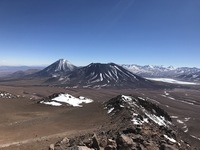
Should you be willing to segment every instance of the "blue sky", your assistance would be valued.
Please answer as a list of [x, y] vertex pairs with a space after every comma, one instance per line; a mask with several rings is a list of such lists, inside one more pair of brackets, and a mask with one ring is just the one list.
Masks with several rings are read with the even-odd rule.
[[60, 58], [64, 58], [76, 65], [86, 65], [92, 62], [103, 62], [101, 63], [114, 62], [120, 64], [135, 64], [144, 65], [146, 64], [155, 65], [191, 66], [200, 67], [200, 63], [199, 59], [200, 53], [200, 0], [0, 0], [0, 65], [45, 65], [50, 64]]

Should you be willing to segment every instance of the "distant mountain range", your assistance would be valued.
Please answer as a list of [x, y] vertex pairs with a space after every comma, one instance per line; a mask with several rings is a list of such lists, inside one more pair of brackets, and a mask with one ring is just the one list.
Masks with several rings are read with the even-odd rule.
[[200, 81], [200, 77], [199, 79], [200, 73], [200, 68], [198, 68], [192, 67], [194, 68], [184, 67], [175, 68], [172, 66], [167, 67], [161, 66], [156, 66], [148, 65], [142, 66], [133, 64], [131, 65], [127, 65], [123, 64], [122, 66], [132, 72], [140, 76], [145, 77], [151, 77], [155, 78], [159, 77], [163, 78], [173, 78], [190, 81]]
[[[147, 78], [170, 78], [182, 80], [187, 81], [191, 81], [200, 82], [200, 68], [193, 68], [185, 67], [175, 68], [172, 66], [167, 67], [161, 66], [152, 66], [148, 65], [144, 66], [137, 65], [131, 64], [133, 65], [118, 65], [114, 63], [109, 63], [105, 64], [99, 63], [92, 63], [86, 66], [82, 67], [78, 67], [74, 65], [68, 61], [63, 59], [61, 59], [44, 68], [32, 68], [24, 66], [20, 67], [15, 67], [15, 69], [20, 69], [20, 71], [17, 71], [6, 76], [6, 79], [32, 79], [36, 78], [41, 79], [45, 78], [45, 84], [61, 85], [65, 86], [74, 87], [94, 87], [98, 88], [107, 87], [155, 87], [155, 83], [146, 79]], [[12, 67], [6, 69], [14, 70]], [[2, 70], [6, 70], [5, 66]], [[0, 66], [0, 70], [2, 69]]]
[[25, 75], [35, 73], [33, 72], [38, 72], [38, 71], [43, 69], [46, 67], [40, 66], [0, 66], [0, 77], [8, 77], [6, 76], [12, 77], [10, 76], [15, 77], [13, 76], [18, 77], [20, 77]]

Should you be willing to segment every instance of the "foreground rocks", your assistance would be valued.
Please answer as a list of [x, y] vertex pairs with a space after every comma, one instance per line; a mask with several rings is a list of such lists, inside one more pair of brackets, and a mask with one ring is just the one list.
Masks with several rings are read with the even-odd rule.
[[151, 103], [140, 97], [124, 96], [119, 96], [112, 99], [105, 103], [105, 108], [110, 118], [110, 122], [105, 122], [100, 129], [93, 132], [95, 133], [90, 133], [71, 138], [65, 138], [54, 145], [52, 143], [49, 147], [49, 150], [185, 150], [198, 149], [193, 147], [184, 141], [179, 135], [178, 131], [175, 126], [171, 123], [171, 119], [167, 113], [156, 105]]
[[56, 143], [55, 145], [51, 144], [49, 148], [49, 150], [176, 150], [183, 149], [181, 150], [190, 149], [185, 143], [173, 143], [163, 138], [159, 134], [157, 138], [153, 139], [149, 137], [146, 137], [141, 134], [136, 135], [131, 133], [127, 134], [121, 133], [117, 133], [117, 137], [110, 137], [109, 133], [108, 132], [110, 131], [108, 131], [104, 133], [98, 133], [98, 135], [94, 134], [83, 135], [79, 137], [70, 138], [70, 139], [64, 142], [63, 143], [64, 138], [62, 141]]

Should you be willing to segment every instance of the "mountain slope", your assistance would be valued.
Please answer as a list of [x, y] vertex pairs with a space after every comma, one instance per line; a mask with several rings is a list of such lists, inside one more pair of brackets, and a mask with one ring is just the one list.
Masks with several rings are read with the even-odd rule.
[[52, 78], [47, 81], [63, 84], [65, 84], [69, 86], [73, 86], [86, 87], [84, 86], [91, 87], [148, 87], [152, 85], [151, 81], [149, 81], [132, 73], [131, 72], [116, 64], [112, 63], [107, 64], [95, 63], [91, 63], [90, 65], [77, 69], [69, 73], [64, 76]]
[[61, 59], [57, 61], [45, 68], [37, 73], [36, 73], [31, 76], [42, 77], [46, 77], [59, 76], [65, 73], [75, 70], [77, 67], [69, 62], [69, 61], [62, 59]]

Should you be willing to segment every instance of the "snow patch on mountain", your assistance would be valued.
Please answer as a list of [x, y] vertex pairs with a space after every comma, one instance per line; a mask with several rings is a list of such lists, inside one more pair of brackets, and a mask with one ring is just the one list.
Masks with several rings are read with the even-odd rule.
[[141, 125], [145, 123], [154, 123], [160, 126], [168, 127], [171, 123], [170, 116], [169, 116], [161, 109], [157, 106], [149, 102], [143, 97], [135, 97], [122, 95], [117, 97], [115, 98], [117, 99], [111, 99], [106, 105], [106, 109], [108, 110], [108, 114], [110, 114], [112, 111], [112, 115], [115, 114], [119, 113], [119, 111], [126, 110], [131, 112], [132, 116], [131, 122], [136, 125]]
[[168, 135], [164, 135], [165, 138], [174, 143], [176, 143], [176, 140], [167, 136]]

